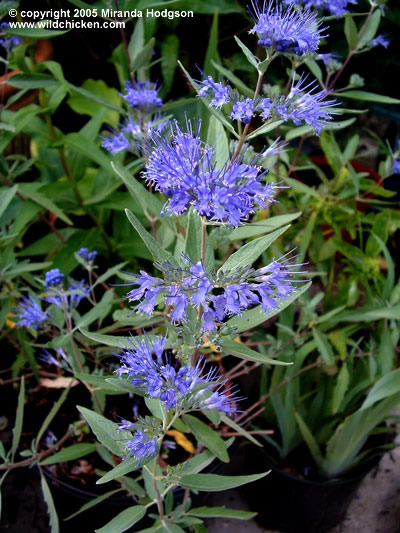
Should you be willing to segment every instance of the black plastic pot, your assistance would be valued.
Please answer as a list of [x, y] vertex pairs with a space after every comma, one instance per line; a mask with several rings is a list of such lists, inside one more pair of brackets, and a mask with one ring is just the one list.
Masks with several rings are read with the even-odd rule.
[[364, 468], [360, 468], [355, 475], [346, 478], [329, 481], [315, 481], [302, 478], [283, 470], [268, 460], [258, 450], [251, 454], [247, 454], [247, 471], [271, 470], [270, 474], [260, 480], [245, 487], [244, 494], [252, 510], [258, 512], [256, 519], [259, 524], [269, 529], [276, 529], [282, 532], [293, 533], [323, 533], [338, 525], [343, 519], [360, 483], [369, 472], [378, 466], [381, 456], [376, 456], [366, 463]]

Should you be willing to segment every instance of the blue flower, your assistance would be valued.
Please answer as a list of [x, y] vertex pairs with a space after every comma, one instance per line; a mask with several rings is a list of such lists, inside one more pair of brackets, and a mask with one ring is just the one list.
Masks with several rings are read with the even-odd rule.
[[284, 0], [287, 5], [301, 4], [308, 8], [314, 8], [320, 11], [325, 10], [329, 11], [331, 15], [337, 16], [341, 16], [345, 14], [348, 10], [348, 4], [356, 4], [358, 0]]
[[376, 46], [380, 45], [384, 47], [384, 48], [388, 48], [390, 41], [387, 37], [386, 35], [378, 35], [378, 36], [374, 38], [371, 42], [371, 46], [375, 47]]
[[126, 94], [123, 95], [124, 99], [128, 102], [131, 107], [145, 113], [151, 113], [163, 105], [162, 99], [158, 96], [158, 92], [155, 86], [151, 87], [150, 81], [138, 81], [133, 83], [128, 80], [125, 84], [125, 88]]
[[392, 163], [392, 167], [391, 168], [393, 173], [396, 174], [400, 174], [400, 159], [394, 159]]
[[45, 274], [45, 288], [54, 287], [61, 284], [65, 276], [60, 270], [59, 268], [54, 268], [56, 269], [52, 269]]
[[55, 357], [49, 350], [45, 349], [38, 357], [39, 360], [49, 365], [55, 366], [61, 368], [65, 370], [72, 371], [73, 365], [70, 357], [66, 354], [62, 348], [58, 348], [54, 350], [58, 358]]
[[[10, 52], [13, 47], [21, 43], [22, 39], [20, 37], [16, 36], [7, 36], [1, 39], [0, 40], [0, 45], [6, 50], [7, 54]], [[10, 26], [8, 22], [1, 22], [0, 25], [0, 33], [4, 33]]]
[[126, 443], [126, 447], [130, 455], [134, 456], [141, 460], [147, 457], [152, 457], [156, 454], [157, 450], [157, 438], [154, 436], [145, 434], [142, 430], [138, 429], [133, 435], [131, 440]]
[[254, 113], [254, 101], [250, 98], [243, 99], [245, 100], [235, 102], [233, 106], [231, 114], [231, 118], [242, 122], [246, 124], [250, 122], [252, 117]]
[[227, 161], [223, 167], [217, 168], [214, 161], [215, 150], [202, 141], [199, 136], [200, 124], [194, 133], [189, 120], [187, 126], [187, 132], [183, 131], [176, 121], [171, 124], [171, 138], [159, 135], [153, 135], [151, 144], [146, 150], [148, 160], [144, 176], [155, 188], [169, 197], [162, 212], [180, 215], [192, 206], [200, 215], [211, 221], [228, 224], [235, 227], [245, 220], [259, 207], [264, 208], [272, 201], [277, 186], [264, 183], [263, 178], [268, 172], [253, 164], [243, 164], [243, 159], [237, 158], [233, 162]]
[[332, 117], [331, 115], [336, 113], [332, 109], [336, 104], [336, 100], [327, 100], [329, 92], [325, 90], [318, 90], [317, 83], [311, 83], [306, 86], [306, 78], [301, 77], [296, 84], [293, 82], [292, 87], [288, 95], [279, 97], [273, 104], [273, 108], [277, 115], [284, 121], [292, 120], [297, 125], [304, 123], [310, 125], [318, 135], [324, 126], [328, 125]]
[[84, 261], [89, 262], [94, 261], [94, 260], [98, 254], [99, 253], [95, 250], [91, 251], [90, 252], [88, 248], [84, 247], [80, 249], [79, 249], [77, 253], [77, 255], [81, 257]]
[[170, 318], [172, 322], [183, 323], [188, 319], [188, 307], [192, 306], [200, 311], [200, 316], [205, 331], [212, 331], [217, 329], [217, 324], [222, 322], [230, 316], [241, 315], [246, 310], [257, 305], [267, 313], [276, 308], [278, 298], [288, 298], [295, 290], [293, 275], [293, 269], [300, 266], [289, 262], [286, 256], [272, 262], [268, 265], [258, 270], [253, 270], [248, 266], [230, 271], [225, 274], [208, 274], [201, 263], [194, 264], [187, 256], [182, 256], [182, 268], [178, 269], [174, 268], [169, 264], [155, 264], [164, 274], [164, 279], [151, 276], [143, 272], [131, 283], [139, 286], [127, 293], [127, 297], [130, 302], [138, 302], [133, 311], [145, 314], [150, 317], [161, 296], [170, 309]]
[[67, 290], [62, 289], [60, 290], [56, 285], [54, 288], [48, 287], [51, 289], [48, 294], [42, 298], [46, 302], [54, 304], [62, 309], [65, 307], [71, 310], [77, 307], [82, 299], [90, 296], [90, 289], [83, 280], [79, 282], [72, 280], [69, 283]]
[[326, 53], [320, 54], [318, 55], [318, 59], [322, 60], [322, 61], [327, 68], [328, 69], [332, 69], [337, 70], [340, 68], [341, 64], [341, 56], [338, 54], [334, 52], [330, 53]]
[[32, 327], [35, 329], [38, 329], [39, 325], [48, 320], [47, 314], [43, 311], [41, 309], [39, 305], [32, 296], [24, 297], [17, 308], [17, 315], [20, 319], [18, 323], [19, 326]]
[[117, 153], [121, 151], [125, 150], [129, 148], [129, 141], [125, 136], [123, 132], [117, 132], [112, 135], [105, 138], [102, 143], [102, 147], [109, 151], [113, 153]]
[[253, 11], [251, 14], [255, 22], [254, 26], [249, 33], [256, 33], [258, 37], [258, 44], [282, 53], [293, 53], [300, 56], [309, 52], [316, 52], [322, 35], [321, 22], [317, 20], [317, 13], [307, 9], [300, 11], [293, 7], [283, 7], [277, 4], [274, 0], [265, 1], [262, 8], [257, 0], [252, 0]]
[[203, 97], [207, 95], [211, 95], [212, 99], [209, 105], [219, 108], [230, 101], [229, 94], [229, 84], [224, 84], [221, 82], [215, 82], [212, 77], [213, 76], [208, 76], [204, 81], [198, 82], [201, 87], [198, 93], [198, 97]]
[[229, 414], [234, 411], [233, 402], [233, 396], [225, 393], [223, 385], [219, 379], [215, 368], [204, 373], [205, 362], [202, 358], [194, 366], [172, 366], [164, 353], [166, 338], [159, 337], [153, 342], [148, 336], [137, 342], [133, 337], [129, 347], [125, 348], [120, 355], [122, 366], [115, 372], [121, 375], [127, 374], [131, 379], [132, 384], [139, 389], [147, 396], [151, 398], [159, 398], [165, 405], [167, 409], [177, 409], [181, 412], [199, 409], [218, 409]]

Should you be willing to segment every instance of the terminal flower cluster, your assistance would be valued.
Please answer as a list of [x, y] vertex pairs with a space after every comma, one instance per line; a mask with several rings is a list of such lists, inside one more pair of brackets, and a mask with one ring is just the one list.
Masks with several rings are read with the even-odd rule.
[[115, 372], [121, 375], [128, 375], [131, 379], [132, 384], [150, 398], [158, 398], [163, 402], [167, 409], [177, 409], [182, 412], [200, 409], [218, 409], [227, 414], [232, 414], [234, 410], [233, 397], [222, 390], [224, 383], [219, 380], [216, 369], [211, 370], [204, 374], [204, 363], [201, 359], [196, 365], [174, 367], [165, 352], [166, 337], [157, 337], [154, 341], [147, 337], [137, 342], [133, 336], [130, 345], [120, 355], [122, 366]]
[[253, 0], [250, 13], [255, 23], [254, 27], [250, 31], [250, 33], [256, 33], [258, 37], [258, 44], [276, 52], [294, 54], [300, 56], [304, 54], [316, 52], [322, 35], [321, 21], [317, 20], [317, 12], [308, 9], [300, 10], [292, 6], [285, 7], [272, 0], [265, 2], [261, 5], [257, 0]]
[[141, 271], [132, 283], [138, 286], [127, 294], [129, 302], [138, 302], [134, 310], [150, 317], [161, 297], [171, 309], [170, 316], [171, 321], [175, 323], [182, 323], [188, 320], [188, 309], [190, 305], [199, 311], [205, 331], [213, 331], [228, 317], [236, 315], [241, 316], [244, 311], [259, 304], [264, 312], [269, 312], [277, 307], [277, 300], [291, 295], [295, 290], [293, 275], [293, 269], [301, 265], [288, 262], [285, 256], [279, 260], [274, 260], [268, 265], [257, 270], [248, 267], [240, 268], [224, 273], [208, 274], [201, 262], [194, 264], [187, 256], [182, 256], [182, 269], [175, 269], [170, 263], [156, 264], [159, 269], [163, 271], [165, 278], [158, 278]]
[[125, 83], [125, 94], [122, 95], [131, 107], [143, 113], [151, 113], [155, 111], [163, 105], [162, 99], [159, 97], [157, 87], [152, 85], [147, 79], [146, 81], [133, 81], [135, 82], [127, 81]]
[[5, 33], [9, 27], [9, 23], [7, 22], [1, 22], [0, 25], [0, 35], [4, 35], [4, 37], [0, 38], [0, 46], [2, 46], [5, 50], [7, 54], [8, 55], [13, 47], [21, 43], [22, 41], [21, 37], [9, 35], [5, 35]]
[[[257, 113], [264, 121], [280, 119], [286, 122], [292, 120], [297, 126], [303, 123], [312, 126], [318, 135], [322, 128], [328, 124], [334, 113], [332, 109], [336, 104], [336, 100], [328, 99], [329, 92], [325, 90], [319, 90], [317, 82], [306, 84], [306, 78], [301, 76], [297, 83], [293, 82], [288, 96], [282, 95], [273, 98], [265, 97], [260, 97], [256, 99], [246, 98], [235, 101], [235, 92], [228, 89], [228, 84], [226, 88], [231, 96], [223, 102], [229, 102], [233, 105], [230, 117], [245, 123], [249, 123], [252, 117]], [[199, 96], [214, 95], [209, 105], [214, 106], [217, 99], [216, 89], [208, 76], [207, 80], [200, 82]], [[332, 67], [337, 58], [336, 54], [322, 54], [318, 57], [329, 67]]]
[[201, 140], [199, 134], [200, 124], [194, 133], [189, 121], [185, 132], [176, 121], [171, 126], [171, 136], [153, 135], [151, 143], [147, 148], [148, 161], [144, 175], [146, 180], [169, 197], [164, 207], [163, 212], [180, 215], [191, 207], [209, 221], [228, 224], [236, 227], [259, 207], [264, 208], [272, 201], [277, 185], [266, 184], [263, 179], [267, 172], [252, 164], [245, 164], [242, 159], [236, 159], [232, 162], [228, 161], [219, 169], [214, 161], [215, 150]]

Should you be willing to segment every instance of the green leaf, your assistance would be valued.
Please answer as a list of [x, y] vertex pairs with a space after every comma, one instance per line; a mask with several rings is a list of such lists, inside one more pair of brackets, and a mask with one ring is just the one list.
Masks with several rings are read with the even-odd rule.
[[56, 415], [61, 406], [64, 402], [69, 392], [72, 385], [72, 380], [70, 384], [67, 388], [65, 388], [60, 397], [54, 404], [50, 411], [47, 415], [40, 428], [36, 438], [36, 448], [39, 443], [44, 433], [53, 419]]
[[125, 475], [130, 473], [137, 469], [139, 465], [144, 465], [138, 458], [130, 457], [126, 457], [123, 461], [101, 477], [95, 484], [103, 484], [116, 479], [120, 478]]
[[253, 91], [244, 84], [241, 79], [234, 75], [231, 71], [212, 60], [211, 62], [214, 67], [218, 71], [229, 80], [230, 80], [232, 84], [236, 86], [239, 91], [249, 97], [252, 98], [254, 95]]
[[191, 208], [188, 213], [187, 220], [186, 238], [185, 245], [185, 254], [195, 263], [200, 262], [201, 254], [201, 242], [202, 226], [201, 217]]
[[121, 270], [126, 264], [126, 262], [122, 262], [106, 270], [102, 275], [97, 278], [93, 286], [95, 287], [100, 284], [104, 282], [111, 277], [117, 273], [121, 271]]
[[300, 296], [310, 288], [311, 282], [306, 283], [292, 295], [290, 299], [279, 299], [275, 301], [277, 308], [267, 313], [263, 312], [260, 305], [250, 310], [243, 313], [241, 317], [237, 316], [230, 318], [226, 324], [230, 327], [235, 327], [238, 333], [251, 329], [268, 320], [283, 310], [290, 305]]
[[220, 267], [219, 272], [225, 272], [254, 263], [269, 246], [283, 233], [291, 226], [287, 225], [265, 236], [255, 239], [243, 246], [228, 258], [226, 262]]
[[[68, 104], [72, 110], [79, 114], [88, 115], [94, 117], [104, 106], [92, 96], [96, 96], [112, 103], [117, 107], [120, 107], [121, 103], [121, 97], [116, 89], [108, 86], [106, 84], [103, 80], [95, 80], [90, 78], [85, 80], [81, 87], [86, 93], [79, 92], [74, 89], [71, 90], [71, 95], [68, 100]], [[104, 117], [104, 121], [114, 127], [117, 127], [119, 122], [120, 113], [116, 110], [107, 109], [107, 112]]]
[[262, 134], [265, 134], [273, 130], [274, 130], [283, 123], [283, 120], [276, 120], [278, 121], [269, 122], [258, 128], [246, 136], [246, 141], [253, 139], [258, 136]]
[[145, 403], [148, 409], [150, 410], [151, 414], [160, 420], [164, 420], [165, 416], [165, 410], [163, 402], [159, 399], [157, 398], [145, 398]]
[[[124, 109], [119, 105], [118, 105], [112, 101], [86, 89], [82, 86], [83, 87], [78, 87], [70, 83], [69, 84], [69, 88], [80, 95], [98, 104], [107, 108], [118, 112], [119, 113], [124, 113]], [[114, 96], [112, 100], [115, 100]], [[94, 81], [96, 80], [91, 80]]]
[[47, 505], [48, 512], [50, 519], [50, 525], [51, 533], [59, 533], [60, 529], [59, 528], [59, 520], [50, 489], [49, 488], [45, 478], [43, 474], [41, 476], [41, 487], [44, 499]]
[[229, 236], [230, 241], [242, 240], [259, 235], [270, 232], [282, 226], [286, 225], [296, 219], [301, 215], [301, 212], [297, 212], [292, 214], [280, 215], [271, 217], [265, 220], [255, 222], [243, 225], [233, 230]]
[[291, 363], [285, 362], [270, 358], [260, 353], [241, 343], [239, 343], [230, 338], [223, 339], [222, 347], [224, 352], [234, 355], [240, 358], [245, 360], [267, 364], [286, 366], [293, 364]]
[[233, 509], [229, 509], [224, 506], [219, 507], [199, 507], [190, 509], [186, 514], [190, 516], [196, 516], [205, 518], [212, 517], [224, 517], [242, 520], [248, 520], [253, 518], [258, 513]]
[[259, 446], [263, 446], [256, 439], [241, 426], [232, 420], [231, 418], [224, 414], [221, 414], [221, 420], [230, 427], [254, 444]]
[[62, 520], [67, 521], [75, 517], [85, 511], [97, 505], [108, 498], [119, 492], [119, 488], [114, 490], [110, 491], [103, 494], [93, 499], [81, 506], [79, 510], [68, 516], [68, 517]]
[[87, 331], [82, 328], [78, 330], [86, 337], [100, 344], [103, 344], [109, 346], [117, 347], [121, 349], [125, 346], [129, 345], [130, 337], [116, 336], [106, 335]]
[[120, 456], [124, 456], [124, 439], [131, 438], [131, 433], [126, 431], [118, 433], [119, 427], [116, 423], [110, 421], [101, 415], [82, 406], [77, 406], [77, 408], [89, 424], [90, 427], [97, 438], [107, 449], [116, 455]]
[[19, 189], [22, 195], [43, 207], [49, 211], [55, 214], [62, 220], [68, 224], [73, 226], [73, 223], [70, 218], [66, 215], [64, 213], [48, 196], [40, 192], [38, 185], [40, 184], [26, 183], [19, 184]]
[[96, 444], [88, 443], [77, 443], [67, 447], [40, 462], [40, 465], [50, 465], [74, 460], [87, 455], [91, 453], [96, 450]]
[[339, 410], [341, 405], [349, 386], [350, 381], [350, 377], [348, 369], [346, 364], [343, 364], [338, 374], [332, 400], [332, 414], [336, 414]]
[[17, 192], [18, 188], [18, 185], [17, 185], [12, 186], [12, 187], [1, 192], [0, 197], [0, 217], [1, 217], [14, 197]]
[[266, 476], [270, 471], [258, 474], [237, 476], [224, 476], [213, 474], [201, 474], [187, 475], [182, 477], [179, 483], [180, 486], [193, 490], [212, 492], [215, 492], [227, 490], [256, 481]]
[[383, 399], [387, 397], [400, 392], [400, 369], [395, 369], [390, 372], [377, 381], [369, 392], [360, 409], [365, 409], [371, 406], [378, 401]]
[[143, 47], [145, 42], [144, 33], [144, 25], [143, 18], [139, 17], [136, 22], [128, 47], [129, 57], [134, 58]]
[[6, 33], [10, 35], [14, 35], [25, 38], [40, 39], [47, 39], [59, 36], [65, 34], [70, 30], [51, 30], [40, 27], [37, 21], [32, 28], [25, 28], [21, 27], [17, 28], [8, 28]]
[[115, 173], [121, 178], [131, 195], [133, 199], [146, 209], [152, 214], [156, 215], [159, 218], [163, 205], [154, 194], [150, 193], [143, 184], [138, 181], [127, 169], [117, 162], [111, 162], [111, 166]]
[[344, 321], [355, 322], [367, 322], [379, 320], [384, 319], [391, 319], [400, 320], [400, 304], [397, 304], [391, 307], [385, 307], [381, 308], [377, 307], [368, 307], [361, 308], [356, 311], [352, 312], [352, 311], [343, 313], [336, 316], [332, 319], [335, 323]]
[[314, 436], [307, 425], [303, 419], [297, 411], [294, 412], [301, 433], [304, 439], [304, 440], [308, 447], [317, 465], [321, 465], [323, 461], [323, 458], [317, 442]]
[[146, 507], [138, 505], [139, 506], [133, 506], [125, 510], [120, 513], [107, 524], [101, 528], [95, 530], [95, 533], [121, 533], [125, 531], [131, 527], [136, 523], [143, 518], [146, 513]]
[[175, 70], [176, 70], [178, 53], [179, 47], [179, 38], [174, 34], [170, 34], [162, 41], [161, 46], [162, 57], [161, 68], [163, 76], [164, 83], [163, 90], [167, 94], [171, 88], [174, 80]]
[[350, 90], [348, 91], [344, 91], [340, 92], [340, 97], [342, 97], [359, 100], [391, 104], [400, 104], [400, 99], [390, 97], [369, 92], [365, 91], [357, 90]]
[[24, 376], [22, 376], [18, 398], [16, 417], [15, 424], [13, 430], [11, 453], [12, 458], [13, 458], [18, 447], [21, 435], [24, 415], [25, 391], [25, 380]]
[[136, 71], [145, 64], [151, 59], [151, 55], [155, 45], [155, 39], [153, 36], [149, 41], [134, 57], [131, 62], [131, 71], [134, 72]]
[[381, 11], [379, 8], [374, 11], [369, 19], [366, 27], [362, 35], [358, 44], [358, 49], [362, 48], [372, 40], [375, 36], [379, 26], [381, 19]]
[[243, 52], [245, 56], [251, 65], [255, 67], [258, 71], [260, 61], [247, 47], [236, 35], [234, 37], [236, 42]]
[[330, 344], [327, 336], [316, 327], [312, 327], [312, 333], [317, 346], [319, 352], [321, 356], [325, 363], [331, 366], [335, 365], [335, 361], [332, 348]]
[[207, 145], [214, 147], [216, 152], [215, 157], [216, 162], [218, 168], [222, 168], [226, 164], [230, 157], [229, 147], [229, 143], [228, 138], [224, 129], [221, 123], [215, 116], [211, 116], [209, 122], [207, 141]]
[[212, 429], [197, 418], [191, 415], [184, 415], [183, 418], [184, 422], [190, 429], [197, 440], [205, 446], [217, 457], [224, 462], [229, 462], [229, 455], [228, 455], [225, 443], [221, 437]]
[[169, 261], [174, 267], [179, 267], [179, 265], [175, 259], [170, 253], [163, 249], [150, 233], [148, 233], [141, 223], [129, 209], [125, 209], [126, 216], [131, 224], [135, 229], [154, 258], [154, 259], [158, 261], [163, 262]]
[[112, 291], [108, 291], [103, 294], [102, 299], [89, 311], [82, 316], [80, 318], [76, 325], [77, 328], [84, 328], [91, 324], [95, 321], [98, 320], [102, 321], [108, 314], [112, 307], [114, 299]]
[[17, 74], [13, 76], [8, 80], [9, 84], [19, 89], [42, 89], [57, 86], [61, 83], [50, 74]]
[[347, 13], [345, 16], [344, 31], [349, 49], [349, 50], [353, 50], [357, 47], [358, 39], [358, 32], [357, 27], [355, 23], [351, 14]]
[[204, 69], [205, 74], [215, 76], [216, 72], [213, 63], [214, 61], [221, 62], [218, 52], [218, 10], [216, 9], [213, 15], [212, 25], [211, 26], [209, 40], [205, 58]]

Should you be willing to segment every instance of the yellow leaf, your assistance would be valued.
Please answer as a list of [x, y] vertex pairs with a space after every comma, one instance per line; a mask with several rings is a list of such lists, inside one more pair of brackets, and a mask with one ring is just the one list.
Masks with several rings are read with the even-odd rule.
[[11, 328], [12, 329], [16, 327], [16, 323], [12, 321], [7, 319], [5, 323], [7, 327]]
[[72, 386], [76, 386], [79, 382], [73, 378], [65, 377], [59, 376], [61, 377], [55, 378], [57, 379], [42, 378], [40, 381], [41, 385], [42, 385], [47, 388], [67, 388], [70, 384], [72, 380]]
[[184, 450], [188, 452], [189, 453], [194, 453], [195, 449], [192, 443], [184, 434], [177, 430], [171, 430], [167, 431], [167, 435], [169, 435], [173, 437], [177, 443], [179, 445], [184, 448]]

